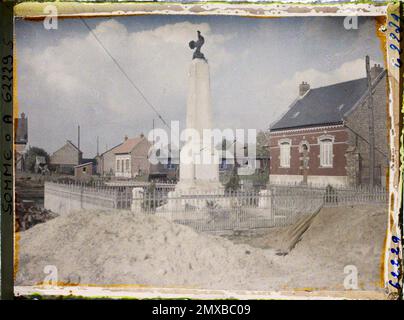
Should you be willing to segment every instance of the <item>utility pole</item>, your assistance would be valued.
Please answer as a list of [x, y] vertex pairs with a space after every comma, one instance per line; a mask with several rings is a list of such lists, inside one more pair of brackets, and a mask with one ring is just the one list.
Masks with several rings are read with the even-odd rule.
[[152, 144], [153, 143], [154, 145], [155, 139], [155, 135], [154, 131], [155, 127], [155, 121], [153, 117], [152, 124], [153, 138]]
[[233, 150], [234, 154], [234, 166], [233, 171], [234, 169], [234, 174], [236, 175], [238, 174], [237, 169], [237, 154], [236, 145], [237, 141], [235, 138], [233, 142], [234, 152]]
[[374, 177], [375, 157], [375, 149], [374, 126], [374, 118], [373, 103], [372, 86], [372, 82], [370, 70], [370, 65], [369, 56], [366, 56], [366, 72], [368, 84], [368, 108], [369, 114], [368, 112], [369, 120], [369, 184], [372, 189], [374, 186]]
[[77, 146], [80, 151], [80, 125], [78, 125], [78, 135]]
[[80, 125], [78, 125], [78, 136], [77, 147], [79, 151], [78, 154], [78, 164], [81, 164], [82, 160], [82, 153], [80, 151]]
[[99, 136], [97, 136], [97, 154], [95, 155], [99, 156]]
[[237, 139], [235, 138], [233, 143], [234, 149], [234, 158], [233, 177], [233, 187], [234, 191], [238, 190], [240, 187], [240, 180], [238, 175], [238, 171], [237, 152]]

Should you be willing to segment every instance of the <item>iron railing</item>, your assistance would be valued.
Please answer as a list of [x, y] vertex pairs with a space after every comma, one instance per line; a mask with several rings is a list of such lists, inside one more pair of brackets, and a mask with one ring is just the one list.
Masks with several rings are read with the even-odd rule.
[[86, 208], [87, 203], [90, 207], [109, 208], [131, 210], [135, 213], [153, 214], [167, 218], [174, 222], [191, 226], [199, 231], [215, 231], [240, 230], [278, 226], [293, 224], [299, 217], [316, 212], [323, 206], [328, 207], [344, 206], [366, 204], [387, 204], [387, 191], [383, 188], [358, 187], [354, 188], [342, 187], [320, 187], [288, 185], [270, 185], [267, 190], [255, 190], [183, 193], [173, 192], [174, 188], [159, 188], [155, 185], [148, 185], [141, 188], [136, 188], [139, 192], [133, 192], [133, 187], [101, 184], [69, 183], [60, 183], [46, 182], [45, 192], [64, 198], [82, 202], [82, 208]]

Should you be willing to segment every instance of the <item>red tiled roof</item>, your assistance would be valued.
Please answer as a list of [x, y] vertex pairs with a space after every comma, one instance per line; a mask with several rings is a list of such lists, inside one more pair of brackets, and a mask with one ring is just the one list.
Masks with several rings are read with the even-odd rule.
[[115, 154], [130, 153], [136, 145], [146, 138], [143, 137], [135, 137], [137, 138], [132, 138], [128, 139], [115, 149], [114, 152]]

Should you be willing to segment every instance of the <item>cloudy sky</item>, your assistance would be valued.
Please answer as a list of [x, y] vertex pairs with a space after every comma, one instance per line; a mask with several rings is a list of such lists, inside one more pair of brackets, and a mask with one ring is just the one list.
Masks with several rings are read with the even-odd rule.
[[[368, 54], [373, 62], [383, 63], [383, 56], [379, 41], [375, 36], [375, 21], [371, 18], [359, 18], [359, 28], [355, 30], [345, 30], [342, 18], [304, 18], [258, 19], [235, 17], [145, 16], [91, 19], [85, 21], [120, 65], [167, 122], [178, 120], [184, 126], [187, 94], [187, 71], [193, 55], [187, 43], [196, 37], [196, 30], [201, 30], [206, 40], [202, 49], [209, 62], [211, 70], [211, 83], [214, 126], [220, 128], [246, 128], [265, 129], [284, 112], [297, 96], [299, 83], [303, 80], [316, 87], [359, 78], [365, 76], [364, 56]], [[100, 152], [121, 142], [124, 136], [134, 137], [142, 132], [146, 134], [151, 130], [153, 117], [157, 127], [164, 127], [153, 111], [125, 77], [79, 18], [59, 21], [58, 30], [45, 30], [42, 22], [16, 21], [18, 72], [18, 91], [19, 111], [26, 113], [29, 119], [29, 144], [45, 148], [50, 154], [62, 146], [67, 139], [77, 142], [77, 124], [81, 125], [81, 148], [87, 158], [96, 154], [96, 139], [99, 135]]]

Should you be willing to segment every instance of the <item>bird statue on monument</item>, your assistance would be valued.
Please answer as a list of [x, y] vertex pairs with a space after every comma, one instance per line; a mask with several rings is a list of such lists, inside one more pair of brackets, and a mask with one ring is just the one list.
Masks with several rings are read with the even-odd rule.
[[200, 31], [198, 30], [197, 32], [198, 36], [198, 40], [196, 41], [193, 40], [189, 42], [189, 47], [192, 49], [196, 49], [193, 54], [193, 59], [201, 59], [206, 60], [206, 59], [203, 53], [200, 52], [200, 50], [205, 41], [203, 36], [202, 36]]

